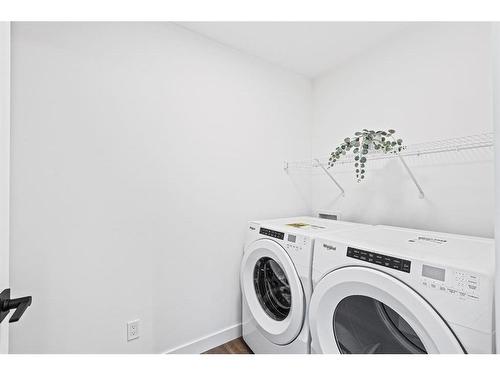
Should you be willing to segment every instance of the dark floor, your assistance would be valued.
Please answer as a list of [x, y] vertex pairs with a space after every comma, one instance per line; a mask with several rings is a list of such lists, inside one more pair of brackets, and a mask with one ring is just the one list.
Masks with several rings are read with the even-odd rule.
[[202, 354], [254, 354], [251, 350], [246, 344], [241, 337], [236, 339], [235, 339], [219, 346], [211, 349]]

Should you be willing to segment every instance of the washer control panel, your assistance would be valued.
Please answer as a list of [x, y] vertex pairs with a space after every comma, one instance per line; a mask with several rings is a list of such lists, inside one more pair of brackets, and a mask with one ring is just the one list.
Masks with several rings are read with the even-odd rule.
[[307, 237], [305, 237], [289, 233], [285, 235], [285, 245], [287, 250], [293, 250], [298, 251], [302, 250], [306, 245], [307, 247]]
[[347, 257], [358, 259], [363, 261], [398, 270], [403, 272], [410, 273], [411, 265], [411, 261], [404, 259], [394, 257], [372, 252], [359, 249], [351, 247], [347, 247]]
[[282, 240], [284, 239], [284, 233], [282, 232], [277, 231], [270, 229], [266, 229], [268, 228], [261, 227], [259, 233], [264, 235]]
[[274, 238], [282, 241], [286, 248], [286, 250], [290, 250], [299, 251], [308, 245], [308, 241], [307, 237], [289, 233], [286, 233], [266, 228], [261, 227], [259, 231], [260, 234]]

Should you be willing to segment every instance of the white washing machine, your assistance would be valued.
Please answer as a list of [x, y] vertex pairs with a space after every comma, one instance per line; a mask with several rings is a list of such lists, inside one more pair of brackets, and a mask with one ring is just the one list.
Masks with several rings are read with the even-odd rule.
[[275, 220], [250, 222], [248, 226], [248, 234], [241, 267], [240, 279], [242, 294], [242, 324], [243, 338], [254, 353], [310, 353], [310, 338], [307, 318], [307, 310], [312, 290], [311, 273], [314, 239], [316, 235], [330, 231], [341, 231], [352, 230], [364, 225], [309, 217], [295, 217]]
[[343, 233], [323, 234], [315, 242], [312, 278], [314, 289], [310, 304], [309, 318], [312, 341], [311, 346], [313, 353], [494, 353], [494, 322], [493, 305], [495, 257], [493, 240], [480, 238], [383, 226], [375, 226]]

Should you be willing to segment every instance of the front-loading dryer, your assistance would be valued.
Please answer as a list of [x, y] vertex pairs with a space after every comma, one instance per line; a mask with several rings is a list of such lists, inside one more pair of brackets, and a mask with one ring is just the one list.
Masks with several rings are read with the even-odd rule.
[[247, 238], [241, 265], [240, 278], [242, 294], [242, 331], [244, 340], [254, 353], [288, 353], [305, 354], [310, 352], [310, 340], [307, 310], [312, 290], [311, 273], [314, 239], [318, 234], [330, 231], [346, 231], [361, 227], [361, 224], [307, 217], [294, 217], [282, 219], [262, 221], [253, 221], [248, 224]]
[[324, 233], [315, 242], [312, 278], [314, 289], [310, 303], [309, 316], [312, 353], [494, 353], [494, 313], [493, 308], [495, 255], [493, 239], [489, 239], [383, 226], [375, 226], [342, 233]]

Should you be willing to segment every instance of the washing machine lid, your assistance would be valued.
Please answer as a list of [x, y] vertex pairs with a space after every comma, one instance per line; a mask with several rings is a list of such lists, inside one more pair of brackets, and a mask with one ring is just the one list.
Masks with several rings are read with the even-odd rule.
[[309, 236], [315, 236], [327, 232], [345, 231], [352, 230], [359, 227], [370, 227], [369, 225], [337, 220], [331, 220], [314, 217], [302, 216], [295, 217], [256, 221], [252, 221], [260, 226], [287, 233]]
[[314, 289], [309, 308], [309, 319], [313, 348], [315, 352], [324, 353], [440, 353], [464, 353], [464, 349], [447, 324], [428, 302], [411, 288], [396, 278], [383, 272], [367, 267], [351, 266], [334, 270], [321, 279]]
[[244, 256], [242, 261], [240, 277], [242, 292], [242, 298], [244, 298], [253, 317], [260, 328], [262, 334], [272, 342], [279, 345], [285, 345], [293, 341], [301, 331], [305, 318], [305, 300], [303, 288], [297, 272], [291, 259], [285, 250], [275, 241], [268, 239], [260, 239], [249, 244], [245, 250]]

